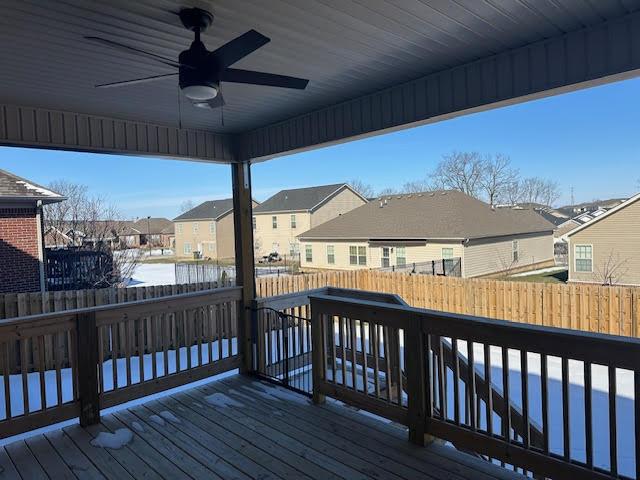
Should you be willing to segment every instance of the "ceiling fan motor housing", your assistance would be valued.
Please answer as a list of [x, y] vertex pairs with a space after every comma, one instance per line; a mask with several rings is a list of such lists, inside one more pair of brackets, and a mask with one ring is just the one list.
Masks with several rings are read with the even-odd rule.
[[203, 43], [199, 41], [194, 41], [189, 49], [181, 53], [179, 57], [179, 62], [181, 65], [179, 69], [179, 86], [183, 91], [186, 87], [197, 86], [206, 86], [214, 88], [219, 91], [219, 77], [217, 65], [211, 59]]

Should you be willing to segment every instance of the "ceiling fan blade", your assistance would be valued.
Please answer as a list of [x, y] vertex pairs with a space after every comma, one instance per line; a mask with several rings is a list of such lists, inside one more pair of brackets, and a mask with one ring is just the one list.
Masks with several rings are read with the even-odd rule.
[[176, 73], [163, 74], [140, 78], [122, 81], [108, 83], [95, 85], [96, 88], [108, 88], [124, 86], [150, 82], [161, 79], [178, 75], [177, 71]]
[[216, 59], [219, 69], [225, 68], [233, 64], [269, 42], [271, 39], [252, 29], [213, 51], [210, 55]]
[[293, 77], [275, 74], [237, 69], [227, 69], [220, 73], [220, 80], [228, 82], [252, 84], [297, 89], [305, 89], [310, 80]]
[[193, 104], [195, 106], [201, 108], [215, 109], [226, 105], [226, 102], [225, 102], [221, 92], [219, 92], [216, 97], [208, 101], [194, 101]]
[[126, 51], [130, 53], [139, 54], [176, 68], [180, 68], [180, 63], [176, 62], [176, 61], [166, 57], [149, 52], [117, 42], [99, 37], [91, 36], [85, 36], [84, 38], [93, 42], [97, 42], [109, 47]]

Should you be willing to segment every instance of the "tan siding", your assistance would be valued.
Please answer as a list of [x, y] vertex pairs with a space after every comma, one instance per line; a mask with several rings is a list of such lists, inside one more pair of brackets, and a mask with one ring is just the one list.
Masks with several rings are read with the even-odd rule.
[[[341, 241], [302, 241], [300, 249], [302, 268], [344, 270], [356, 270], [364, 268], [380, 268], [382, 264], [382, 245], [370, 246], [368, 241]], [[406, 246], [406, 254], [407, 264], [437, 260], [442, 258], [442, 248], [453, 248], [453, 257], [460, 257], [463, 249], [461, 243], [430, 242], [425, 245], [417, 246]], [[367, 266], [349, 264], [349, 247], [353, 246], [365, 246], [367, 250]], [[333, 245], [335, 254], [335, 264], [331, 265], [327, 261], [327, 245]], [[312, 245], [313, 261], [307, 263], [305, 252], [306, 245]], [[390, 266], [396, 266], [396, 245], [392, 245], [393, 251], [390, 255]]]
[[[635, 201], [614, 213], [600, 220], [569, 237], [569, 280], [602, 283], [607, 262], [620, 265], [614, 283], [640, 285], [640, 201]], [[579, 244], [589, 244], [593, 246], [593, 273], [575, 272], [575, 246]]]
[[315, 227], [330, 220], [348, 212], [366, 203], [361, 197], [348, 188], [345, 188], [312, 213], [311, 216], [311, 228]]
[[[274, 251], [275, 243], [278, 246], [277, 251], [281, 254], [289, 255], [290, 244], [298, 242], [296, 236], [310, 229], [311, 215], [309, 212], [289, 212], [287, 213], [273, 213], [255, 214], [256, 222], [256, 229], [254, 232], [254, 239], [258, 255], [265, 255]], [[296, 215], [296, 228], [291, 228], [291, 215]], [[272, 218], [274, 215], [277, 219], [277, 229], [272, 228]]]
[[[474, 277], [539, 263], [553, 259], [553, 237], [550, 232], [542, 235], [538, 234], [512, 236], [480, 240], [472, 240], [465, 246], [463, 261], [463, 277]], [[519, 240], [519, 258], [517, 262], [512, 262], [512, 240]]]

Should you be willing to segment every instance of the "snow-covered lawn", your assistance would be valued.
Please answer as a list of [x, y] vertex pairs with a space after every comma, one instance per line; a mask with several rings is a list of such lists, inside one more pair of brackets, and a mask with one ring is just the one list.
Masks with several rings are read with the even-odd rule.
[[175, 264], [169, 263], [139, 263], [135, 268], [132, 274], [132, 277], [126, 286], [135, 287], [163, 285], [172, 285], [176, 283], [175, 278]]

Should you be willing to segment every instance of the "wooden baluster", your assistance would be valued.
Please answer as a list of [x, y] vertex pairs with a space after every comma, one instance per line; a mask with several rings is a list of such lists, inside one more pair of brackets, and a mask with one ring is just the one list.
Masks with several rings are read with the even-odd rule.
[[336, 352], [336, 324], [335, 317], [329, 316], [326, 321], [331, 325], [328, 329], [331, 333], [331, 341], [330, 339], [332, 362], [331, 361], [332, 376], [332, 383], [336, 384], [337, 367]]
[[355, 392], [358, 390], [357, 385], [357, 352], [356, 329], [355, 319], [350, 319], [349, 322], [350, 346], [351, 348], [351, 366], [352, 370], [351, 374], [352, 386]]
[[562, 366], [562, 395], [563, 397], [562, 401], [563, 423], [563, 449], [565, 460], [570, 460], [570, 405], [569, 392], [568, 363], [568, 358], [563, 357], [561, 362]]
[[[57, 399], [57, 405], [62, 405], [63, 401], [62, 390], [62, 373], [64, 353], [64, 344], [61, 333], [54, 333], [52, 336], [52, 340], [54, 348], [55, 376]], [[100, 375], [102, 379], [103, 377], [102, 371]]]
[[365, 322], [361, 321], [359, 322], [360, 328], [361, 343], [362, 359], [362, 371], [363, 391], [366, 395], [368, 392], [368, 378], [367, 355], [367, 344], [365, 336]]
[[466, 388], [468, 399], [468, 413], [469, 425], [474, 432], [477, 428], [477, 419], [476, 396], [476, 378], [475, 373], [474, 350], [474, 345], [473, 341], [469, 340], [467, 342], [467, 358], [468, 362], [467, 371], [468, 375]]
[[459, 360], [458, 351], [458, 339], [451, 337], [451, 345], [453, 365], [453, 380], [454, 400], [453, 404], [454, 412], [454, 421], [456, 425], [460, 425], [460, 407], [459, 394], [460, 372]]
[[616, 411], [617, 407], [616, 403], [617, 395], [617, 384], [616, 371], [615, 367], [610, 366], [608, 367], [609, 399], [609, 434], [610, 456], [610, 467], [611, 475], [615, 477], [618, 473], [617, 464], [617, 415]]
[[376, 398], [380, 398], [380, 386], [379, 377], [380, 373], [379, 364], [380, 353], [379, 344], [378, 325], [374, 323], [370, 323], [369, 325], [371, 333], [371, 337], [373, 344], [373, 348], [372, 352], [374, 360], [374, 389]]
[[10, 387], [10, 351], [8, 342], [2, 343], [2, 357], [3, 375], [4, 391], [5, 409], [6, 419], [9, 420], [12, 416], [11, 402]]
[[548, 359], [546, 354], [541, 354], [541, 394], [543, 434], [543, 452], [548, 456], [550, 447], [549, 426], [548, 389]]
[[[586, 460], [587, 465], [589, 468], [593, 468], [593, 443], [592, 420], [592, 373], [591, 364], [586, 361], [583, 362], [584, 372], [584, 401], [585, 423], [585, 438]], [[639, 398], [637, 395], [635, 398]]]
[[521, 432], [522, 442], [525, 448], [530, 448], [530, 425], [529, 410], [528, 387], [528, 359], [526, 350], [521, 350], [520, 352], [521, 360], [521, 383], [522, 405], [522, 422], [523, 431]]
[[119, 326], [118, 322], [111, 324], [111, 336], [112, 364], [113, 386], [114, 390], [118, 388], [118, 369], [119, 333], [118, 334]]
[[446, 386], [446, 375], [447, 375], [444, 357], [444, 346], [442, 337], [439, 336], [434, 338], [436, 338], [438, 346], [438, 360], [439, 364], [438, 369], [438, 386], [440, 402], [440, 411], [441, 419], [446, 420], [448, 407], [447, 403]]
[[123, 325], [125, 332], [124, 339], [125, 359], [126, 381], [126, 386], [130, 386], [132, 382], [131, 369], [131, 364], [132, 330], [132, 323], [136, 320], [126, 320]]
[[23, 409], [23, 411], [25, 416], [29, 414], [29, 403], [28, 380], [28, 353], [29, 349], [28, 346], [29, 338], [23, 338], [19, 341], [20, 355], [20, 360], [22, 380]]
[[502, 347], [502, 364], [503, 386], [503, 394], [504, 400], [503, 404], [502, 421], [501, 420], [502, 428], [502, 434], [506, 442], [511, 442], [511, 430], [510, 401], [509, 390], [510, 392], [509, 379], [509, 372], [508, 349], [507, 347]]
[[346, 356], [345, 335], [346, 337], [345, 330], [345, 320], [343, 317], [339, 317], [339, 327], [340, 331], [339, 334], [339, 338], [341, 350], [341, 369], [342, 373], [341, 384], [346, 387], [347, 386], [346, 375]]
[[387, 396], [386, 400], [390, 403], [392, 402], [392, 364], [388, 331], [388, 327], [382, 326], [381, 324], [382, 334], [382, 339], [384, 352], [385, 366], [385, 372], [386, 392]]
[[97, 367], [98, 359], [98, 339], [96, 323], [96, 316], [95, 312], [89, 312], [76, 315], [76, 328], [77, 368], [75, 374], [78, 380], [78, 397], [80, 404], [80, 425], [85, 426], [99, 423], [100, 419], [100, 401], [98, 383], [98, 371]]
[[[144, 369], [145, 341], [145, 328], [144, 321], [152, 321], [152, 317], [148, 317], [148, 319], [144, 319], [140, 318], [137, 323], [137, 340], [136, 344], [138, 357], [139, 366], [138, 370], [139, 374], [139, 382], [142, 383], [145, 377], [144, 373]], [[153, 332], [149, 336], [149, 342], [153, 341], [152, 340]], [[151, 362], [154, 363], [154, 359], [152, 354]]]
[[316, 405], [324, 403], [326, 399], [325, 395], [320, 392], [320, 385], [326, 381], [326, 345], [324, 341], [326, 328], [326, 323], [334, 319], [330, 316], [319, 314], [317, 309], [313, 309], [311, 328], [312, 354], [313, 395], [313, 401]]
[[41, 407], [43, 411], [47, 409], [46, 402], [46, 394], [45, 371], [45, 341], [44, 336], [37, 336], [38, 354], [38, 359], [39, 381], [40, 385]]

